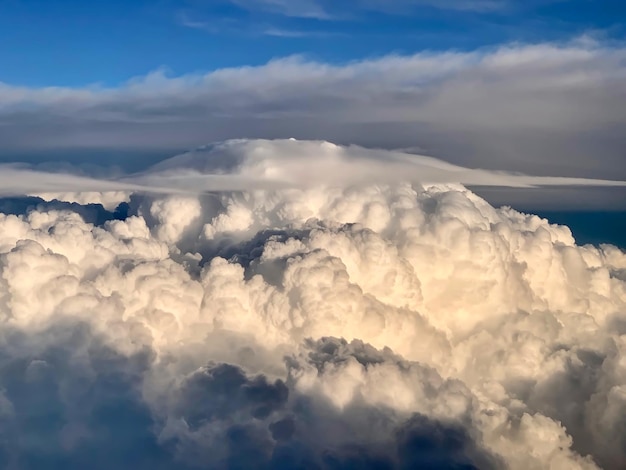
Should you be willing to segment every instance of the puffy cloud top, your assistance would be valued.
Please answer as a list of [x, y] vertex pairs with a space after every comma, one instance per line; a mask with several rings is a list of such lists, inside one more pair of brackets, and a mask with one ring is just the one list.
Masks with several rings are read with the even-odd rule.
[[[150, 171], [152, 177], [182, 170], [218, 174], [227, 162], [239, 177], [259, 165], [272, 176], [309, 180], [311, 184], [166, 195], [138, 192], [46, 195], [72, 201], [5, 202], [0, 219], [0, 460], [6, 469], [26, 469], [56, 466], [67, 468], [438, 468], [585, 469], [625, 467], [626, 428], [626, 254], [614, 246], [578, 246], [568, 228], [509, 208], [495, 208], [461, 185], [440, 182], [429, 184], [391, 182], [388, 173], [405, 156], [393, 153], [381, 168], [381, 180], [356, 174], [343, 185], [323, 184], [322, 174], [293, 174], [311, 158], [330, 159], [334, 164], [372, 155], [319, 143], [253, 142], [224, 143], [231, 153], [226, 162], [206, 160], [215, 147], [180, 157]], [[434, 160], [417, 160], [433, 171], [449, 171]], [[299, 158], [296, 168], [280, 151], [286, 147]], [[113, 207], [112, 200], [122, 203], [115, 214], [96, 203]], [[249, 159], [248, 155], [269, 155], [273, 158]]]

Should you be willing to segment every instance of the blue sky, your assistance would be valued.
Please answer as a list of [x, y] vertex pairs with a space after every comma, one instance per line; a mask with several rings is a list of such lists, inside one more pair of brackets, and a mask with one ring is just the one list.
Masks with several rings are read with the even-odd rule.
[[380, 56], [391, 53], [411, 54], [421, 50], [468, 50], [516, 41], [525, 42], [558, 41], [585, 34], [611, 39], [623, 38], [626, 3], [620, 0], [400, 0], [394, 1], [372, 0], [337, 1], [321, 0], [92, 0], [0, 0], [0, 82], [30, 86], [78, 86], [91, 83], [99, 83], [111, 86], [163, 66], [176, 75], [242, 65], [260, 65], [273, 58], [299, 54], [324, 62], [342, 62]]
[[[0, 470], [167, 470], [423, 468], [626, 469], [626, 151], [626, 0], [0, 0]], [[576, 242], [619, 246], [576, 246], [568, 228], [551, 225], [532, 214], [570, 226]]]

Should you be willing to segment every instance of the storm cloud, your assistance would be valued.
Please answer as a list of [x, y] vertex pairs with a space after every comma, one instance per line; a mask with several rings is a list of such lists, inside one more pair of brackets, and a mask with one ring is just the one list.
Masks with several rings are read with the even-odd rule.
[[[314, 177], [310, 185], [176, 194], [141, 191], [71, 193], [0, 200], [0, 381], [0, 458], [6, 468], [125, 468], [314, 468], [325, 469], [386, 468], [575, 469], [620, 468], [626, 465], [625, 388], [626, 254], [614, 245], [578, 245], [568, 228], [506, 207], [496, 208], [460, 184], [357, 180], [321, 185]], [[248, 141], [261, 155], [286, 145], [308, 157], [307, 149], [324, 143]], [[206, 149], [159, 166], [163, 172], [186, 165], [216, 165]]]

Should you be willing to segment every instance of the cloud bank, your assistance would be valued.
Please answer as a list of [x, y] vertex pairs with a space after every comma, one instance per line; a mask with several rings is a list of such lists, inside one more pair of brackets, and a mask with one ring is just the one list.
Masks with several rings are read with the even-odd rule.
[[57, 156], [80, 151], [91, 165], [99, 163], [95, 155], [90, 160], [88, 150], [113, 153], [157, 151], [171, 154], [211, 142], [237, 138], [275, 138], [322, 139], [344, 144], [390, 149], [419, 147], [416, 153], [428, 154], [465, 167], [518, 171], [535, 175], [626, 179], [626, 167], [623, 156], [626, 116], [622, 103], [626, 93], [625, 49], [620, 45], [583, 38], [564, 44], [515, 44], [473, 51], [425, 52], [413, 55], [388, 56], [344, 64], [319, 63], [302, 57], [280, 58], [261, 66], [222, 69], [203, 74], [176, 76], [161, 70], [109, 89], [98, 85], [82, 88], [45, 87], [32, 88], [0, 84], [0, 136], [4, 161], [14, 161], [24, 154], [41, 156], [54, 151]]
[[[61, 168], [45, 171], [25, 165], [6, 165], [0, 168], [0, 194], [7, 196], [30, 194], [73, 202], [98, 202], [113, 209], [117, 203], [127, 200], [129, 192], [138, 191], [165, 194], [199, 194], [207, 192], [243, 190], [314, 187], [319, 186], [340, 187], [377, 183], [393, 183], [398, 180], [423, 182], [427, 184], [456, 183], [490, 187], [528, 188], [542, 186], [557, 186], [626, 187], [626, 181], [580, 178], [531, 176], [511, 173], [466, 168], [429, 157], [396, 151], [375, 150], [354, 146], [344, 147], [322, 141], [272, 140], [254, 140], [238, 139], [205, 146], [163, 161], [142, 172], [103, 179], [88, 176], [84, 171], [66, 164]], [[101, 193], [107, 194], [109, 199], [102, 199]], [[95, 190], [96, 199], [90, 197]], [[67, 167], [75, 172], [68, 172]]]
[[[56, 195], [74, 202], [0, 199], [0, 462], [7, 469], [66, 468], [268, 468], [352, 469], [357, 468], [597, 469], [626, 467], [626, 371], [626, 254], [614, 246], [578, 246], [568, 228], [505, 207], [496, 209], [460, 184], [373, 181], [359, 177], [343, 185], [321, 185], [313, 174], [311, 185], [215, 191], [201, 194], [163, 194], [135, 191]], [[152, 170], [156, 174], [182, 168], [224, 169], [212, 147], [179, 157]], [[261, 153], [288, 145], [303, 157], [324, 156], [324, 143], [230, 143], [233, 153], [249, 145]], [[230, 153], [230, 171], [268, 160], [238, 160]], [[111, 210], [117, 198], [125, 201], [113, 212], [98, 204], [99, 198]]]

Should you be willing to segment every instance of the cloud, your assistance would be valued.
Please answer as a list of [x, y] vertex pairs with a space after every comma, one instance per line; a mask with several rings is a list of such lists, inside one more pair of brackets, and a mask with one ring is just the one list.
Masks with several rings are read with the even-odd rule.
[[228, 0], [232, 3], [243, 8], [251, 10], [264, 10], [270, 12], [292, 17], [318, 19], [324, 20], [332, 17], [326, 10], [322, 3], [317, 0], [296, 0], [292, 1], [288, 0]]
[[[391, 2], [375, 0], [359, 0], [344, 4], [323, 0], [220, 0], [216, 2], [192, 2], [189, 9], [179, 11], [177, 15], [177, 23], [185, 27], [204, 31], [214, 34], [228, 33], [241, 35], [270, 36], [288, 38], [329, 38], [345, 35], [331, 26], [348, 22], [360, 22], [372, 14], [398, 15], [413, 15], [423, 10], [429, 11], [433, 9], [465, 13], [507, 13], [516, 3], [506, 0], [400, 0]], [[225, 4], [235, 8], [224, 8]]]
[[26, 469], [46, 467], [77, 469], [87, 466], [94, 468], [129, 467], [144, 469], [154, 468], [159, 469], [172, 468], [176, 464], [158, 444], [156, 437], [150, 430], [152, 419], [149, 409], [141, 398], [141, 392], [137, 385], [150, 361], [149, 350], [130, 357], [122, 355], [104, 343], [100, 337], [92, 332], [88, 325], [60, 319], [37, 334], [27, 333], [3, 324], [1, 374], [3, 388], [0, 400], [2, 404], [0, 432], [3, 438], [0, 447], [0, 461], [6, 469]]
[[506, 0], [444, 0], [440, 1], [430, 0], [402, 0], [391, 2], [386, 2], [379, 0], [361, 0], [362, 7], [385, 11], [391, 13], [396, 13], [420, 7], [427, 7], [448, 10], [454, 10], [483, 13], [504, 10], [511, 6], [512, 1]]
[[[449, 468], [574, 469], [620, 468], [626, 465], [624, 449], [626, 294], [626, 253], [611, 245], [578, 246], [568, 228], [509, 208], [495, 208], [460, 184], [357, 180], [347, 186], [320, 185], [313, 174], [310, 186], [219, 191], [202, 194], [157, 194], [129, 189], [116, 213], [97, 205], [98, 195], [55, 194], [75, 202], [0, 199], [0, 458], [6, 468], [83, 468], [88, 458], [101, 468], [282, 468], [412, 468], [416, 466]], [[282, 144], [299, 165], [316, 156], [323, 165], [324, 143], [246, 142], [223, 144], [273, 155]], [[225, 152], [207, 159], [215, 147], [161, 165], [162, 171], [198, 164], [246, 168], [250, 161]], [[104, 193], [101, 200], [110, 207], [116, 194]], [[251, 160], [271, 171], [270, 159]], [[355, 151], [332, 147], [347, 158]]]
[[303, 29], [279, 27], [273, 26], [269, 23], [265, 25], [257, 21], [253, 24], [234, 18], [213, 18], [203, 21], [192, 17], [189, 13], [183, 11], [178, 14], [178, 23], [182, 26], [193, 29], [200, 30], [213, 34], [220, 34], [224, 33], [254, 36], [266, 36], [288, 38], [304, 38], [308, 37], [323, 38], [340, 37], [341, 33], [319, 30]]
[[0, 87], [0, 130], [4, 161], [19, 160], [26, 154], [41, 157], [53, 153], [81, 152], [89, 162], [89, 152], [128, 153], [134, 153], [159, 152], [172, 154], [210, 142], [234, 138], [280, 138], [317, 139], [376, 148], [421, 147], [420, 153], [434, 156], [464, 167], [520, 172], [542, 176], [566, 176], [625, 180], [626, 176], [623, 154], [626, 116], [621, 105], [625, 92], [624, 49], [619, 45], [610, 45], [586, 40], [560, 44], [512, 45], [470, 52], [427, 52], [409, 56], [391, 56], [340, 65], [314, 62], [299, 58], [277, 59], [263, 66], [222, 69], [202, 75], [171, 77], [161, 70], [114, 88], [29, 88], [4, 85]]
[[209, 22], [199, 21], [193, 19], [189, 17], [189, 15], [183, 11], [178, 14], [178, 20], [181, 25], [188, 28], [204, 30], [213, 31]]
[[[286, 140], [251, 140], [239, 139], [208, 145], [163, 161], [143, 172], [135, 174], [119, 175], [115, 178], [98, 179], [80, 175], [7, 166], [0, 177], [0, 194], [12, 196], [25, 194], [40, 195], [47, 199], [60, 198], [70, 202], [87, 202], [96, 200], [111, 209], [128, 198], [129, 192], [148, 192], [166, 194], [186, 194], [195, 195], [213, 191], [298, 188], [324, 186], [332, 188], [375, 183], [392, 183], [398, 181], [420, 182], [429, 185], [440, 183], [458, 183], [486, 187], [531, 188], [541, 186], [567, 186], [626, 187], [626, 181], [577, 178], [532, 176], [460, 167], [429, 157], [395, 151], [373, 150], [355, 146], [343, 147], [327, 142]], [[98, 200], [98, 190], [103, 194]]]
[[322, 38], [331, 38], [343, 35], [337, 32], [323, 31], [307, 30], [285, 29], [271, 27], [263, 30], [263, 34], [267, 36], [281, 37], [286, 38], [303, 38], [307, 37]]
[[[180, 188], [192, 188], [194, 179], [209, 178], [209, 183], [217, 180], [217, 176], [231, 179], [236, 185], [236, 177], [249, 189], [257, 184], [298, 187], [321, 185], [341, 186], [371, 182], [392, 182], [400, 180], [419, 181], [426, 183], [460, 183], [479, 186], [496, 186], [529, 187], [533, 185], [574, 185], [625, 186], [625, 182], [605, 180], [529, 176], [463, 168], [434, 158], [397, 151], [371, 150], [356, 146], [342, 147], [329, 142], [311, 141], [298, 141], [292, 138], [287, 140], [248, 140], [242, 139], [213, 144], [163, 161], [137, 177], [146, 187], [150, 187], [150, 182], [163, 180], [162, 185], [171, 184], [180, 177]], [[223, 189], [241, 189], [235, 187]]]
[[512, 1], [506, 0], [396, 0], [391, 2], [378, 0], [359, 0], [351, 3], [349, 10], [342, 5], [328, 1], [320, 0], [229, 0], [234, 4], [245, 9], [255, 11], [265, 11], [290, 17], [326, 20], [346, 19], [355, 16], [355, 11], [380, 11], [392, 14], [404, 13], [422, 7], [483, 13], [503, 10], [511, 6]]
[[521, 10], [531, 10], [539, 6], [557, 2], [561, 0], [530, 0], [523, 3], [512, 0], [395, 0], [391, 1], [379, 0], [356, 0], [346, 4], [329, 0], [227, 0], [232, 4], [252, 12], [263, 12], [292, 18], [327, 21], [352, 21], [368, 13], [374, 12], [392, 15], [400, 15], [413, 14], [425, 9], [434, 9], [454, 12], [480, 14], [505, 14]]

